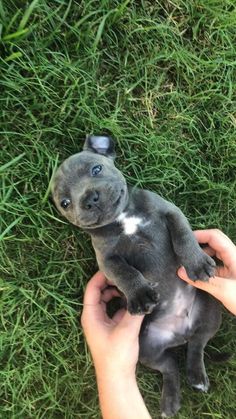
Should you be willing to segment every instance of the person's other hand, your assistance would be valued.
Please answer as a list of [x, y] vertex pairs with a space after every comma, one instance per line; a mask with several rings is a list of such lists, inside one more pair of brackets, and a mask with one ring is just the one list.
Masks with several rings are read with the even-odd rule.
[[234, 314], [236, 315], [236, 247], [230, 239], [223, 233], [219, 230], [213, 229], [208, 230], [199, 230], [194, 232], [197, 239], [200, 244], [207, 244], [204, 250], [208, 255], [217, 257], [224, 265], [216, 267], [216, 274], [214, 277], [210, 278], [208, 282], [199, 281], [192, 281], [188, 276], [184, 267], [180, 267], [178, 271], [178, 276], [190, 284], [209, 293], [222, 302], [225, 307]]
[[112, 298], [120, 295], [117, 289], [113, 287], [108, 287], [106, 279], [102, 272], [97, 272], [88, 283], [85, 291], [84, 300], [84, 304], [81, 321], [85, 336], [92, 355], [96, 371], [104, 376], [106, 375], [106, 371], [110, 374], [113, 372], [129, 376], [135, 374], [136, 365], [138, 360], [139, 344], [138, 338], [141, 325], [144, 316], [131, 316], [124, 308], [117, 311], [111, 320], [106, 313], [106, 305]]

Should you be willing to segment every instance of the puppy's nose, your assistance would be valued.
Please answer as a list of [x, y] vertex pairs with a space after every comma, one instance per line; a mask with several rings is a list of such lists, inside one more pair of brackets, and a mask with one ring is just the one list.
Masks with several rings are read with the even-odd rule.
[[97, 205], [99, 201], [99, 192], [95, 190], [91, 191], [86, 192], [84, 197], [83, 198], [83, 202], [82, 202], [85, 209], [91, 209]]

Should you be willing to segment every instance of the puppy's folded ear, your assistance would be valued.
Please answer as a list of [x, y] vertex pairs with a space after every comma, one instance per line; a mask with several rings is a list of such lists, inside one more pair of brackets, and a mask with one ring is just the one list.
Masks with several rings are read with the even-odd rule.
[[85, 143], [83, 149], [85, 151], [90, 151], [96, 153], [101, 154], [107, 157], [114, 159], [116, 155], [115, 152], [114, 142], [110, 136], [104, 135], [88, 135], [87, 134]]

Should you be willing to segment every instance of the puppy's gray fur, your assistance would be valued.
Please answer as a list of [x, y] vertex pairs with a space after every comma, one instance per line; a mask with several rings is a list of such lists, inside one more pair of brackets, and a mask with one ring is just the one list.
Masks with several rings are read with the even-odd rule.
[[180, 345], [187, 343], [187, 371], [189, 383], [198, 390], [207, 391], [209, 383], [204, 364], [203, 355], [204, 348], [209, 339], [216, 333], [221, 321], [220, 305], [207, 294], [192, 287], [179, 279], [176, 273], [179, 266], [183, 265], [192, 279], [206, 280], [214, 274], [215, 263], [199, 246], [184, 215], [176, 206], [150, 191], [128, 187], [122, 174], [114, 165], [115, 152], [112, 138], [105, 136], [87, 136], [83, 151], [68, 158], [59, 168], [54, 178], [52, 190], [55, 203], [59, 211], [72, 223], [88, 232], [91, 236], [99, 268], [126, 296], [128, 309], [133, 314], [150, 313], [145, 317], [140, 334], [140, 362], [163, 373], [163, 388], [161, 402], [161, 413], [164, 418], [175, 414], [180, 406], [179, 374], [173, 348]]

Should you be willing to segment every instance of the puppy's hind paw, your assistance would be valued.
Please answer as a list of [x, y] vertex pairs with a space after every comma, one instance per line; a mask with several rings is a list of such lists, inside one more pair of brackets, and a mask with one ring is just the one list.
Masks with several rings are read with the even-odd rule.
[[200, 370], [192, 370], [188, 372], [188, 380], [191, 386], [195, 389], [202, 392], [207, 392], [210, 386], [210, 383], [207, 375], [203, 370], [199, 369]]
[[161, 417], [163, 418], [167, 418], [175, 416], [178, 411], [179, 411], [180, 407], [180, 403], [179, 396], [177, 395], [173, 395], [172, 397], [170, 396], [161, 401]]

